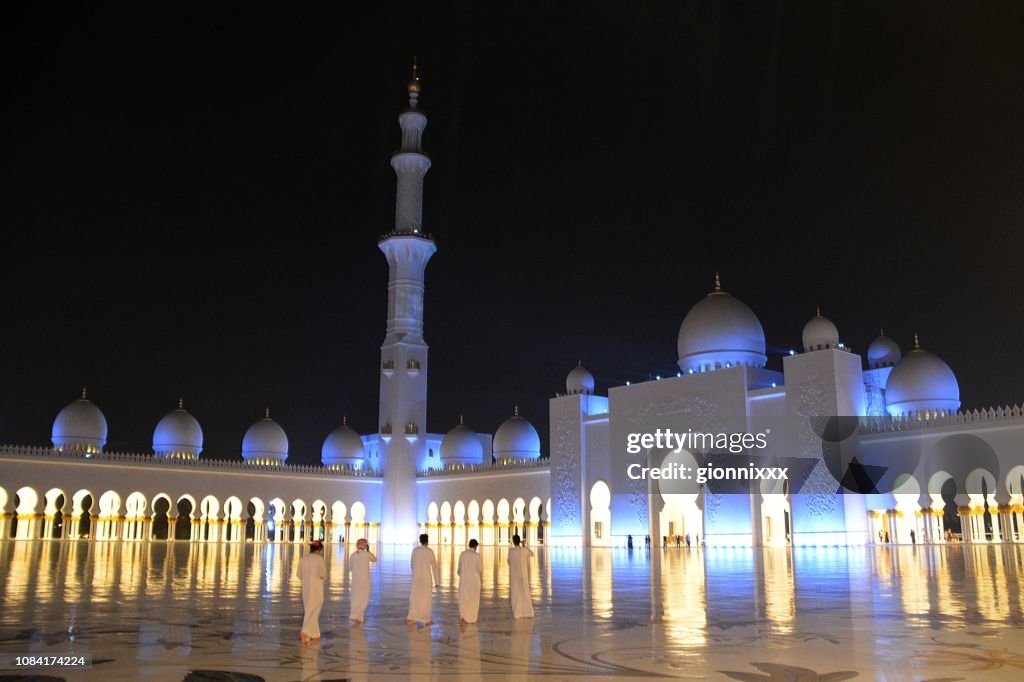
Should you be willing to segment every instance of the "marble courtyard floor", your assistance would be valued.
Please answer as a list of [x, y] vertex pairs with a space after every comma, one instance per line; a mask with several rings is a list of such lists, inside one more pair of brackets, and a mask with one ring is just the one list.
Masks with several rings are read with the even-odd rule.
[[[537, 618], [511, 620], [504, 549], [484, 548], [484, 589], [479, 626], [458, 627], [453, 549], [439, 548], [444, 585], [435, 599], [435, 626], [407, 630], [404, 623], [409, 583], [407, 550], [384, 549], [373, 573], [374, 587], [366, 626], [348, 626], [347, 576], [340, 547], [326, 549], [329, 573], [320, 644], [300, 648], [301, 600], [294, 574], [300, 547], [171, 543], [1, 541], [0, 546], [0, 654], [91, 652], [95, 663], [89, 672], [36, 671], [53, 679], [134, 680], [231, 679], [259, 680], [422, 679], [557, 679], [667, 677], [768, 682], [861, 680], [1024, 680], [1024, 551], [1016, 545], [890, 546], [843, 549], [642, 550], [538, 548], [532, 578]], [[0, 680], [17, 679], [13, 670], [0, 670]]]

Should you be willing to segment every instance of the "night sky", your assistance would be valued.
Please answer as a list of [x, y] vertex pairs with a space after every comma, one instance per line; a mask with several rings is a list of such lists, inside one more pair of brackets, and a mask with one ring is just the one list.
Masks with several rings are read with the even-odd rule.
[[710, 290], [717, 269], [726, 288], [758, 313], [769, 343], [769, 367], [777, 368], [819, 303], [849, 345], [863, 352], [882, 326], [907, 351], [914, 333], [956, 371], [966, 408], [1024, 401], [1024, 285], [1024, 3], [642, 2], [611, 4], [339, 3], [335, 14], [291, 13], [265, 2], [231, 8], [215, 3], [140, 3], [123, 10], [37, 6], [4, 21], [3, 331], [0, 335], [0, 442], [47, 445], [53, 417], [86, 386], [110, 424], [108, 449], [149, 452], [153, 426], [181, 397], [205, 429], [205, 457], [238, 458], [243, 432], [268, 406], [291, 440], [290, 463], [318, 463], [322, 439], [345, 415], [360, 432], [376, 431], [379, 347], [384, 335], [387, 269], [376, 239], [393, 227], [395, 179], [389, 164], [413, 54], [419, 57], [428, 124], [423, 143], [434, 164], [426, 179], [424, 225], [439, 247], [427, 270], [425, 333], [431, 347], [428, 428], [444, 433], [464, 410], [468, 425], [492, 433], [517, 402], [547, 443], [547, 403], [579, 358], [597, 377], [598, 389], [675, 371], [677, 329], [688, 309]]

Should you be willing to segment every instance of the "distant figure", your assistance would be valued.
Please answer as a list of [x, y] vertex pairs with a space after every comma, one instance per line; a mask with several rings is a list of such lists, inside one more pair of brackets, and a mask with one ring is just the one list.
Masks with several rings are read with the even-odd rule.
[[409, 600], [409, 611], [407, 617], [407, 625], [411, 626], [417, 622], [423, 622], [430, 626], [433, 622], [431, 615], [433, 591], [439, 584], [439, 572], [436, 558], [433, 552], [428, 546], [428, 535], [424, 534], [419, 536], [420, 546], [414, 549], [411, 556], [410, 564], [412, 572], [412, 583]]
[[377, 561], [376, 557], [369, 549], [368, 541], [360, 538], [357, 542], [357, 550], [349, 558], [349, 570], [351, 577], [350, 620], [359, 624], [364, 623], [365, 613], [368, 603], [371, 585], [369, 568], [371, 563]]
[[324, 582], [326, 578], [326, 566], [322, 555], [323, 545], [319, 540], [310, 543], [310, 551], [299, 560], [297, 576], [300, 580], [302, 598], [304, 609], [304, 618], [300, 638], [303, 643], [320, 639], [319, 618], [324, 599]]
[[878, 539], [879, 543], [883, 543], [884, 541], [884, 534], [883, 530], [880, 529], [878, 532]]
[[890, 544], [890, 536], [887, 530], [884, 535], [884, 543], [888, 544], [889, 542]]
[[691, 537], [689, 533], [688, 532], [685, 536], [685, 544], [687, 549], [691, 549]]
[[668, 546], [668, 536], [663, 536], [663, 548], [667, 548]]
[[468, 544], [469, 548], [461, 553], [458, 562], [457, 573], [459, 577], [458, 598], [460, 617], [460, 624], [477, 624], [482, 581], [482, 561], [477, 551], [478, 543], [476, 539], [471, 539]]
[[675, 539], [675, 545], [678, 549], [681, 545], [681, 536], [676, 534]]
[[510, 592], [511, 602], [514, 618], [532, 618], [534, 614], [530, 593], [529, 576], [529, 559], [533, 556], [533, 552], [521, 544], [520, 535], [512, 535], [513, 547], [509, 551], [507, 562], [509, 566]]
[[634, 549], [633, 548], [633, 540], [632, 535], [628, 535], [627, 538], [627, 548], [630, 550]]
[[646, 535], [645, 540], [645, 548], [649, 550], [651, 546], [651, 540], [650, 535]]
[[916, 535], [914, 530], [910, 530], [910, 538], [912, 545], [916, 545]]

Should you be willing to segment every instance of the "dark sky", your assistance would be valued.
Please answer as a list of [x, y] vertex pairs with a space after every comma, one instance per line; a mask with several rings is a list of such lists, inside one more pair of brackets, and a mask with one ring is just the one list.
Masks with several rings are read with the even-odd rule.
[[774, 368], [819, 303], [849, 344], [863, 352], [882, 326], [907, 349], [914, 331], [955, 369], [967, 408], [1024, 401], [1024, 286], [1024, 6], [1020, 3], [760, 2], [644, 2], [614, 3], [341, 3], [335, 14], [290, 13], [267, 2], [231, 8], [215, 3], [139, 3], [122, 10], [41, 6], [4, 20], [3, 326], [0, 336], [0, 442], [47, 444], [54, 414], [86, 385], [110, 423], [109, 449], [148, 451], [154, 424], [181, 396], [205, 428], [207, 457], [238, 457], [243, 433], [267, 405], [291, 438], [291, 462], [318, 462], [321, 441], [344, 414], [362, 432], [376, 430], [378, 358], [386, 308], [386, 263], [375, 241], [393, 225], [394, 175], [387, 161], [400, 142], [397, 122], [413, 53], [420, 58], [431, 170], [426, 179], [425, 224], [439, 245], [427, 271], [426, 338], [431, 345], [429, 429], [444, 432], [463, 410], [470, 426], [492, 432], [518, 403], [547, 441], [547, 401], [579, 358], [596, 374], [599, 389], [674, 369], [677, 326], [721, 270], [724, 287], [752, 307], [764, 325]]

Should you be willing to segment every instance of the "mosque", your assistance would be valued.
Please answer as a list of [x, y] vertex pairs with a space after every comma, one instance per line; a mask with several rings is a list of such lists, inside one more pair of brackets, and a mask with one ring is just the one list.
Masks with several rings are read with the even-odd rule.
[[[428, 119], [419, 106], [421, 83], [415, 71], [408, 87], [409, 107], [398, 116], [402, 148], [390, 158], [397, 180], [395, 227], [378, 241], [389, 267], [387, 323], [380, 358], [379, 422], [374, 433], [361, 435], [344, 421], [324, 439], [321, 466], [288, 465], [289, 438], [268, 411], [241, 438], [241, 461], [203, 459], [203, 429], [181, 402], [155, 425], [151, 454], [107, 452], [107, 419], [85, 392], [56, 415], [49, 447], [0, 446], [0, 538], [208, 542], [350, 542], [366, 536], [371, 542], [410, 544], [421, 531], [435, 544], [507, 544], [516, 532], [535, 545], [622, 546], [627, 538], [691, 536], [703, 546], [853, 545], [870, 543], [1017, 542], [1024, 540], [1024, 417], [1019, 406], [962, 411], [957, 380], [949, 366], [915, 341], [907, 354], [884, 333], [871, 343], [864, 359], [842, 341], [836, 326], [819, 312], [804, 327], [802, 352], [790, 351], [780, 371], [767, 369], [765, 334], [755, 313], [716, 282], [683, 318], [677, 340], [678, 374], [609, 389], [607, 397], [596, 393], [594, 377], [581, 365], [568, 372], [565, 392], [550, 399], [550, 456], [542, 457], [538, 431], [516, 410], [493, 434], [477, 432], [461, 421], [442, 435], [426, 428], [428, 349], [423, 333], [424, 275], [436, 244], [422, 226], [423, 181], [431, 163], [420, 144]], [[779, 479], [754, 482], [743, 493], [724, 494], [707, 486], [673, 493], [627, 475], [627, 466], [653, 454], [628, 455], [626, 435], [665, 427], [735, 433], [755, 430], [776, 429], [763, 459], [796, 458], [806, 464], [800, 490]], [[875, 473], [866, 494], [846, 494], [838, 483], [844, 472], [828, 472], [820, 418], [849, 417], [853, 426], [831, 444], [855, 452], [858, 463]], [[676, 453], [695, 464], [693, 453]]]

